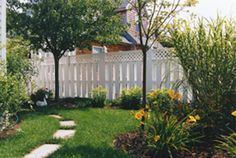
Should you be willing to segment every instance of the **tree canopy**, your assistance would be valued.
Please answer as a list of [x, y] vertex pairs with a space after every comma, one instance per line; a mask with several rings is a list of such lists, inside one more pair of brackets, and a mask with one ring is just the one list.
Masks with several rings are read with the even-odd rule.
[[21, 35], [31, 42], [32, 47], [37, 50], [41, 49], [46, 52], [50, 52], [54, 54], [55, 68], [55, 95], [57, 99], [59, 96], [59, 82], [58, 78], [59, 74], [59, 60], [67, 51], [71, 51], [78, 47], [81, 49], [85, 48], [89, 48], [91, 41], [97, 41], [103, 44], [110, 44], [119, 42], [120, 36], [125, 30], [125, 26], [121, 24], [120, 18], [115, 11], [119, 3], [114, 1], [108, 0], [56, 0], [58, 1], [50, 0], [39, 0], [38, 2], [22, 3], [16, 0], [12, 0], [8, 2], [8, 33], [13, 36], [17, 35]]

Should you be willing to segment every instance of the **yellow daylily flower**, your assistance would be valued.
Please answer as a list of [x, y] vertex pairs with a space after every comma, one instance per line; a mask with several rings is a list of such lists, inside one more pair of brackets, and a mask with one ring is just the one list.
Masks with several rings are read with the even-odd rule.
[[145, 113], [144, 109], [142, 109], [138, 112], [141, 113], [143, 116]]
[[181, 94], [177, 92], [175, 95], [175, 100], [178, 100], [182, 98], [182, 95]]
[[141, 119], [143, 115], [139, 112], [138, 111], [135, 115], [135, 118], [139, 120]]
[[155, 137], [153, 138], [155, 142], [159, 141], [160, 139], [160, 135], [155, 135], [157, 136], [153, 136]]
[[195, 117], [190, 115], [188, 119], [187, 120], [187, 124], [196, 123], [197, 121]]
[[170, 98], [173, 100], [175, 99], [175, 92], [172, 90], [168, 90], [167, 92]]
[[231, 115], [235, 117], [236, 117], [236, 110], [232, 112]]
[[198, 122], [200, 119], [201, 119], [199, 115], [196, 115], [195, 118]]
[[157, 92], [155, 91], [153, 91], [149, 93], [149, 96], [154, 97], [158, 96], [157, 95]]

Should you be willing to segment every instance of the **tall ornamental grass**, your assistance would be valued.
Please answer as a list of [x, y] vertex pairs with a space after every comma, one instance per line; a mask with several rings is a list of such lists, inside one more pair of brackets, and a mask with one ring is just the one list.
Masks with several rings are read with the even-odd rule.
[[196, 25], [190, 24], [187, 22], [175, 24], [171, 33], [172, 37], [172, 43], [174, 47], [174, 53], [179, 59], [180, 63], [182, 66], [187, 80], [192, 89], [193, 95], [193, 107], [197, 109], [202, 116], [203, 127], [202, 129], [207, 138], [211, 138], [216, 136], [228, 128], [233, 128], [232, 116], [230, 114], [236, 107], [236, 25], [235, 21], [222, 18], [218, 18], [215, 20], [199, 20]]

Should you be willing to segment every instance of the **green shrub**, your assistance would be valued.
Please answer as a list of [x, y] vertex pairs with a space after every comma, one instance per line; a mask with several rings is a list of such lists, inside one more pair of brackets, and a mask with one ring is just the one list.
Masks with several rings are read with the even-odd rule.
[[93, 89], [91, 93], [91, 97], [93, 100], [93, 106], [96, 107], [103, 107], [105, 106], [105, 102], [107, 93], [107, 90], [101, 86], [97, 86], [99, 87]]
[[121, 107], [125, 109], [140, 109], [141, 107], [141, 96], [142, 98], [141, 88], [135, 87], [133, 88], [128, 89], [124, 89], [122, 90], [121, 99]]
[[179, 117], [177, 118], [182, 118], [186, 116], [190, 113], [190, 105], [182, 101], [182, 96], [181, 94], [170, 89], [156, 89], [158, 90], [154, 90], [147, 94], [147, 101], [149, 108], [151, 108], [153, 110], [158, 111], [162, 113], [165, 113], [169, 115], [174, 115]]
[[28, 102], [29, 100], [26, 89], [25, 83], [23, 78], [19, 78], [19, 76], [13, 76], [9, 75], [7, 76], [0, 76], [0, 120], [0, 130], [2, 130], [6, 128], [11, 125], [9, 121], [10, 117], [14, 115], [16, 115], [16, 113], [22, 110], [22, 106], [23, 104]]
[[148, 146], [153, 153], [154, 157], [166, 158], [170, 158], [175, 157], [176, 152], [184, 151], [188, 151], [194, 144], [198, 142], [199, 137], [196, 133], [192, 131], [193, 127], [197, 125], [197, 121], [195, 117], [194, 116], [190, 116], [181, 120], [178, 120], [178, 118], [174, 116], [170, 116], [162, 113], [154, 112], [150, 114], [150, 115], [146, 122], [145, 132], [147, 136]]
[[228, 136], [221, 136], [220, 140], [216, 141], [218, 142], [218, 145], [216, 146], [217, 148], [227, 152], [231, 157], [232, 158], [236, 158], [236, 134], [235, 132], [233, 133]]
[[23, 38], [19, 37], [11, 39], [8, 39], [7, 44], [7, 66], [6, 64], [8, 74], [16, 75], [22, 77], [26, 80], [30, 79], [32, 75], [34, 75], [36, 72], [33, 65], [32, 61], [29, 59], [30, 49], [30, 44], [28, 41], [24, 41]]
[[12, 122], [10, 122], [11, 118], [24, 108], [30, 109], [29, 98], [27, 94], [26, 84], [35, 72], [33, 67], [33, 63], [29, 60], [30, 47], [29, 43], [25, 41], [21, 38], [17, 38], [13, 39], [9, 39], [7, 42], [7, 62], [1, 62], [0, 65], [0, 130], [10, 127]]
[[235, 99], [236, 97], [236, 44], [236, 22], [219, 18], [214, 21], [206, 21], [202, 20], [194, 27], [186, 22], [181, 24], [179, 23], [172, 28], [176, 28], [172, 32], [172, 40], [175, 50], [175, 54], [178, 58], [183, 68], [187, 81], [192, 89], [194, 104], [193, 102], [194, 108], [198, 110], [198, 113], [202, 115], [203, 124], [202, 126], [205, 135], [212, 140], [223, 131], [229, 127], [234, 129], [232, 118], [229, 114], [232, 110], [236, 109]]

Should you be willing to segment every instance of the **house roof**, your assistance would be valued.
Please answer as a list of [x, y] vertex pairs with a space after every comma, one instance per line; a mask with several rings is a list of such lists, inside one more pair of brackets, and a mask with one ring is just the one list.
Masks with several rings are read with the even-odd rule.
[[124, 11], [128, 9], [129, 9], [130, 5], [130, 0], [123, 0], [119, 7], [115, 10], [118, 11]]
[[136, 40], [130, 33], [126, 32], [127, 33], [124, 33], [122, 37], [126, 39], [130, 44], [137, 45], [137, 41]]
[[[121, 37], [122, 41], [122, 43], [124, 43], [132, 45], [140, 45], [141, 43], [139, 38], [135, 37], [134, 37], [130, 34], [128, 32], [124, 33]], [[163, 46], [158, 42], [156, 40], [152, 46], [154, 48], [163, 48]], [[151, 41], [153, 40], [149, 41], [149, 45], [151, 45], [153, 41]], [[145, 41], [146, 39], [144, 38], [143, 40]]]

